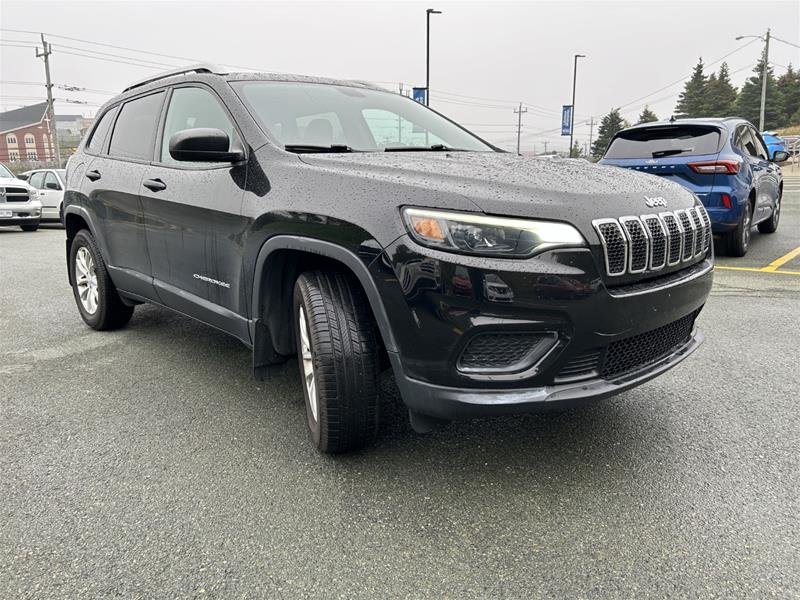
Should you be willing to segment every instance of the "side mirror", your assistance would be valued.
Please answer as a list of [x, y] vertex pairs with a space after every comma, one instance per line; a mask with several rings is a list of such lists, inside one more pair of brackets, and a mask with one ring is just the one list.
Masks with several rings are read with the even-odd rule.
[[16, 175], [16, 178], [21, 180], [26, 181], [29, 179], [29, 174], [23, 173], [21, 173]]
[[45, 184], [45, 188], [49, 190], [55, 190], [57, 191], [61, 189], [61, 188], [58, 183], [54, 182], [48, 182]]
[[788, 152], [781, 150], [776, 150], [772, 155], [771, 162], [783, 162], [789, 160], [790, 156]]
[[229, 150], [230, 142], [228, 135], [221, 130], [212, 128], [194, 128], [176, 132], [169, 140], [169, 152], [171, 157], [177, 161], [192, 162], [236, 162], [244, 158], [244, 152], [240, 150]]

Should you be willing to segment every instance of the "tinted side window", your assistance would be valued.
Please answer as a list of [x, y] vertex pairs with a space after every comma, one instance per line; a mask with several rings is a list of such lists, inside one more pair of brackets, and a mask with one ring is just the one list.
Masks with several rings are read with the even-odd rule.
[[148, 160], [152, 158], [155, 135], [163, 99], [164, 91], [130, 101], [124, 104], [121, 109], [112, 134], [109, 150], [109, 154], [116, 157], [144, 160]]
[[750, 129], [751, 135], [753, 139], [756, 148], [757, 156], [767, 161], [768, 157], [768, 153], [766, 148], [764, 144], [761, 139], [761, 137], [754, 129]]
[[753, 138], [751, 133], [748, 128], [744, 127], [740, 131], [740, 146], [745, 153], [749, 155], [754, 157], [758, 157], [758, 153], [756, 143]]
[[116, 106], [103, 114], [93, 131], [87, 145], [87, 149], [95, 153], [101, 152], [106, 138], [117, 111]]
[[30, 176], [29, 180], [29, 184], [33, 187], [37, 189], [43, 189], [44, 173], [40, 171], [35, 173]]
[[169, 155], [169, 140], [178, 131], [195, 128], [212, 128], [224, 131], [228, 136], [231, 143], [236, 135], [234, 128], [226, 113], [214, 95], [206, 89], [193, 87], [175, 89], [170, 100], [165, 123], [161, 152], [161, 161], [165, 163], [178, 163]]

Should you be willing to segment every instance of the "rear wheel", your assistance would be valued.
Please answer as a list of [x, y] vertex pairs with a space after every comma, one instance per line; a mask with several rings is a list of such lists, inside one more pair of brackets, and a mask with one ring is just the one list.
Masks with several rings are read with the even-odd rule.
[[314, 445], [324, 453], [340, 453], [355, 450], [369, 444], [376, 436], [378, 425], [378, 385], [379, 365], [376, 336], [366, 298], [359, 285], [343, 273], [314, 271], [301, 274], [294, 287], [294, 320], [298, 359], [305, 401], [307, 421]]
[[776, 201], [773, 213], [769, 219], [758, 224], [758, 230], [762, 233], [772, 233], [776, 232], [779, 224], [782, 194], [781, 192]]
[[22, 225], [20, 226], [21, 230], [27, 232], [31, 232], [35, 231], [39, 228], [39, 224], [37, 221], [37, 223]]
[[752, 222], [752, 205], [749, 200], [743, 208], [739, 222], [736, 228], [728, 234], [727, 241], [728, 254], [737, 257], [743, 257], [748, 251], [751, 234]]
[[74, 296], [81, 316], [85, 323], [95, 330], [110, 330], [119, 328], [127, 324], [133, 314], [134, 308], [123, 303], [108, 273], [101, 253], [92, 235], [86, 230], [81, 230], [76, 234], [71, 246], [69, 265]]

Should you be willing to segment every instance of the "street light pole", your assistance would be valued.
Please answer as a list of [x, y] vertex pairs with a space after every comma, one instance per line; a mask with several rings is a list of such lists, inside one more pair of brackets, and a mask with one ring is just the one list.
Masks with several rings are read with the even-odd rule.
[[572, 99], [571, 119], [570, 126], [569, 158], [573, 158], [573, 144], [574, 128], [575, 108], [576, 86], [577, 64], [578, 58], [582, 58], [586, 55], [575, 54], [574, 57], [573, 82]]
[[430, 70], [430, 18], [431, 14], [442, 14], [442, 12], [430, 8], [426, 10], [426, 71], [425, 102], [426, 106], [429, 106], [430, 90], [430, 82], [429, 78]]

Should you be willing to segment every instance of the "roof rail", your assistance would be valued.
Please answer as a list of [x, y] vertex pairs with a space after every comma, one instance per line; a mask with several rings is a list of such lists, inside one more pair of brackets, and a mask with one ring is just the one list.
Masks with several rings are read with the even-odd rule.
[[205, 73], [224, 74], [228, 71], [219, 67], [219, 66], [207, 63], [199, 63], [197, 64], [179, 68], [161, 73], [136, 82], [125, 88], [123, 93], [152, 82], [169, 77], [189, 73]]

